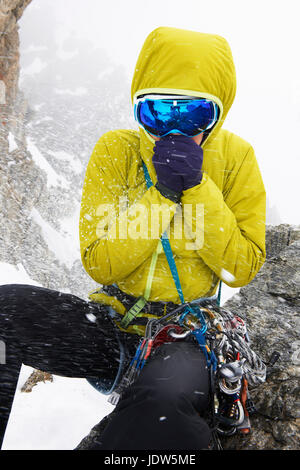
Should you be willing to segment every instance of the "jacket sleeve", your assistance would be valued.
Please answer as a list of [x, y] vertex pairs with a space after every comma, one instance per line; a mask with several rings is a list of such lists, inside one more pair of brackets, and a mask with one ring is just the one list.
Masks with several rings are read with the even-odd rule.
[[150, 218], [153, 213], [151, 207], [167, 207], [172, 218], [176, 210], [176, 204], [165, 198], [153, 187], [147, 190], [139, 200], [129, 206], [127, 201], [128, 191], [127, 173], [128, 163], [125, 145], [121, 145], [117, 138], [109, 139], [106, 133], [96, 144], [87, 167], [82, 194], [79, 229], [81, 257], [83, 265], [88, 274], [98, 283], [108, 285], [125, 278], [144, 262], [155, 250], [159, 239], [163, 232], [167, 229], [170, 222], [167, 217], [158, 217], [155, 231], [151, 230]]
[[[240, 287], [249, 283], [255, 276], [263, 264], [266, 256], [265, 247], [265, 221], [266, 199], [265, 190], [253, 149], [251, 146], [238, 168], [230, 173], [223, 193], [209, 176], [205, 172], [201, 184], [185, 191], [182, 200], [182, 204], [191, 204], [195, 211], [195, 204], [202, 204], [204, 211], [204, 223], [202, 229], [204, 233], [202, 246], [197, 250], [199, 255], [208, 266], [228, 285], [232, 287]], [[196, 233], [197, 218], [193, 217], [190, 223], [192, 232]]]

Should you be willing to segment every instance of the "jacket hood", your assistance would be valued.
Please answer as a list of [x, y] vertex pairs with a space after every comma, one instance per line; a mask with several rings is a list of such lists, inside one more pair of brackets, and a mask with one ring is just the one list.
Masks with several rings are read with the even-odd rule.
[[[204, 147], [209, 139], [219, 131], [232, 104], [236, 93], [236, 77], [234, 64], [230, 48], [226, 40], [222, 36], [168, 27], [159, 27], [150, 33], [146, 39], [138, 57], [132, 82], [131, 93], [132, 102], [140, 95], [150, 93], [166, 93], [199, 96], [214, 100], [219, 105], [220, 111], [219, 120], [202, 145]], [[140, 129], [142, 155], [144, 159], [143, 150], [151, 144], [153, 149], [154, 140], [144, 131]]]

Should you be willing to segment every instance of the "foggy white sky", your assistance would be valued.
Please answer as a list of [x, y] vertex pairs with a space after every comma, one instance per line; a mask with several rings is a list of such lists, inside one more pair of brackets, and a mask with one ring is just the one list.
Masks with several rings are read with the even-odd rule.
[[234, 104], [224, 124], [225, 128], [239, 135], [250, 142], [254, 147], [262, 173], [270, 203], [278, 208], [282, 222], [300, 224], [298, 204], [300, 199], [299, 183], [300, 173], [300, 147], [299, 143], [300, 117], [300, 33], [299, 28], [300, 0], [273, 1], [265, 0], [130, 0], [33, 0], [25, 12], [20, 22], [20, 33], [22, 46], [22, 22], [30, 20], [31, 11], [39, 9], [47, 14], [50, 8], [55, 11], [57, 26], [55, 31], [58, 42], [75, 33], [77, 37], [88, 38], [104, 50], [113, 62], [124, 65], [129, 78], [131, 78], [138, 54], [147, 35], [157, 26], [170, 26], [223, 35], [230, 44], [235, 62], [237, 75], [237, 92]]

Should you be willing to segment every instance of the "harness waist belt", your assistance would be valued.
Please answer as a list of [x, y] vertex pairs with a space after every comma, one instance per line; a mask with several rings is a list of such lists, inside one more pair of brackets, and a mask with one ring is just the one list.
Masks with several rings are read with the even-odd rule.
[[[143, 308], [143, 313], [154, 315], [159, 317], [164, 315], [169, 312], [178, 307], [178, 304], [170, 302], [157, 301], [159, 302], [148, 301]], [[103, 286], [102, 291], [110, 296], [114, 297], [118, 300], [125, 306], [126, 310], [130, 310], [130, 308], [137, 302], [137, 298], [126, 293], [122, 291], [115, 285], [111, 285], [109, 286]]]

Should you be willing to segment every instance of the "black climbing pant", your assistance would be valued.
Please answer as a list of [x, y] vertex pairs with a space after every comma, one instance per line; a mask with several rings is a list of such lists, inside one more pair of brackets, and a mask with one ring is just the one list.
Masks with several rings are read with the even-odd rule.
[[60, 376], [94, 379], [99, 377], [104, 383], [112, 385], [119, 370], [120, 360], [120, 343], [124, 344], [122, 348], [124, 356], [124, 367], [132, 356], [139, 338], [120, 332], [109, 316], [107, 307], [98, 304], [85, 301], [75, 296], [44, 288], [27, 285], [2, 285], [0, 289], [0, 342], [5, 345], [5, 364], [0, 364], [0, 449], [10, 412], [21, 365], [23, 364]]
[[[86, 378], [93, 381], [97, 379], [104, 384], [113, 384], [120, 371], [124, 372], [134, 353], [140, 337], [120, 332], [111, 319], [106, 306], [85, 301], [73, 295], [35, 286], [16, 284], [0, 286], [0, 344], [5, 346], [5, 362], [0, 356], [0, 448], [2, 443], [11, 408], [20, 369], [22, 363], [37, 369], [57, 375], [68, 377]], [[137, 381], [126, 393], [116, 408], [110, 421], [95, 448], [102, 449], [196, 449], [207, 448], [210, 437], [210, 431], [203, 417], [208, 406], [208, 373], [205, 360], [195, 342], [167, 343], [156, 349], [153, 357], [145, 367]]]
[[143, 368], [136, 382], [126, 391], [99, 439], [94, 445], [94, 449], [118, 450], [193, 450], [208, 449], [211, 442], [211, 431], [206, 421], [203, 417], [207, 417], [210, 398], [208, 370], [206, 366], [206, 359], [195, 342], [178, 341], [174, 343], [166, 343], [157, 348], [149, 363]]

